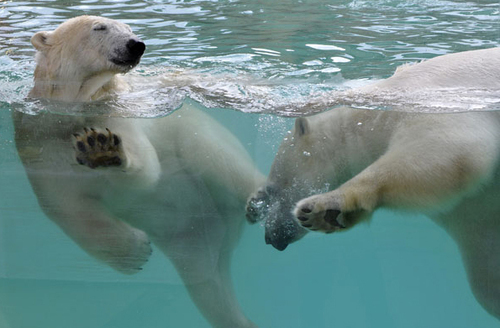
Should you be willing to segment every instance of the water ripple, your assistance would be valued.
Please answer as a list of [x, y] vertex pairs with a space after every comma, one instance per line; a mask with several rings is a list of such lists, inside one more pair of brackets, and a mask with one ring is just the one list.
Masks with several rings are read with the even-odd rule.
[[[183, 72], [172, 78], [171, 82], [180, 83], [151, 91], [151, 98], [160, 103], [167, 97], [175, 98], [163, 109], [154, 103], [150, 115], [163, 115], [176, 107], [179, 99], [189, 97], [211, 107], [228, 107], [244, 111], [273, 111], [291, 116], [304, 111], [308, 105], [312, 111], [324, 109], [336, 102], [330, 97], [350, 83], [364, 82], [368, 78], [381, 78], [390, 76], [399, 65], [448, 53], [496, 46], [500, 46], [499, 30], [500, 26], [498, 0], [471, 2], [445, 0], [378, 0], [304, 1], [248, 2], [237, 0], [224, 2], [203, 0], [189, 1], [113, 1], [105, 2], [94, 0], [76, 1], [0, 1], [0, 101], [21, 104], [31, 85], [34, 52], [29, 39], [36, 31], [53, 29], [69, 17], [84, 14], [104, 15], [127, 22], [147, 44], [147, 50], [136, 73], [155, 76], [172, 71]], [[128, 96], [143, 97], [148, 91], [140, 88], [139, 92]], [[149, 115], [146, 108], [140, 107], [141, 115]], [[370, 106], [364, 101], [359, 101], [358, 106]], [[323, 98], [320, 103], [313, 99]], [[391, 101], [399, 103], [393, 96]]]

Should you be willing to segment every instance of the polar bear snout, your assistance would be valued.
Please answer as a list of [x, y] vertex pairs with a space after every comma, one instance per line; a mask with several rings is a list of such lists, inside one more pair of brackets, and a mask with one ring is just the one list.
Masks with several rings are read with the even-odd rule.
[[286, 249], [288, 245], [302, 238], [307, 232], [304, 228], [300, 227], [295, 221], [290, 218], [287, 219], [267, 220], [265, 226], [265, 241], [267, 245], [272, 245], [276, 250], [282, 251]]
[[288, 245], [302, 238], [307, 232], [307, 230], [299, 225], [299, 223], [294, 220], [292, 213], [288, 210], [292, 205], [288, 202], [273, 202], [269, 206], [267, 214], [266, 212], [265, 229], [265, 240], [266, 244], [271, 245], [277, 250], [282, 251], [286, 249]]
[[144, 43], [139, 39], [131, 39], [128, 41], [126, 46], [132, 58], [136, 59], [140, 58], [143, 54], [145, 50], [146, 47]]
[[138, 38], [132, 37], [126, 41], [125, 45], [120, 47], [116, 49], [110, 60], [112, 62], [116, 65], [121, 66], [134, 67], [139, 63], [141, 58], [145, 51], [146, 47], [144, 42]]

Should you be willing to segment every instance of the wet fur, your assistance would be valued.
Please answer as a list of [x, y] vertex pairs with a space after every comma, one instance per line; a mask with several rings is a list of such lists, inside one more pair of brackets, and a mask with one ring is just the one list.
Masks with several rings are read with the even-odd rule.
[[[19, 112], [13, 113], [17, 149], [41, 208], [55, 223], [87, 253], [118, 271], [128, 274], [139, 272], [151, 254], [150, 240], [172, 261], [198, 309], [215, 328], [253, 328], [257, 327], [242, 313], [233, 291], [230, 270], [230, 261], [244, 222], [244, 205], [248, 196], [263, 180], [243, 146], [226, 128], [194, 106], [185, 105], [173, 115], [154, 119], [114, 118], [110, 115], [96, 116], [61, 115], [46, 113], [30, 115]], [[92, 16], [82, 16], [67, 21], [54, 31], [37, 33], [31, 40], [38, 52], [34, 87], [28, 96], [63, 101], [89, 101], [113, 96], [130, 87], [116, 74], [128, 72], [134, 65], [117, 66], [127, 52], [127, 40], [137, 40], [128, 26], [113, 20]], [[125, 55], [125, 60], [130, 60], [130, 55]]]
[[[500, 156], [500, 115], [498, 111], [445, 114], [410, 113], [390, 111], [363, 110], [344, 107], [306, 118], [297, 118], [294, 130], [286, 136], [279, 149], [266, 184], [249, 200], [247, 214], [254, 222], [260, 216], [266, 220], [266, 241], [282, 251], [289, 244], [298, 240], [310, 230], [329, 233], [348, 230], [360, 222], [370, 219], [374, 211], [381, 207], [425, 213], [450, 234], [459, 246], [471, 287], [477, 299], [489, 313], [500, 319], [500, 170], [498, 164]], [[392, 77], [352, 92], [364, 95], [398, 91], [402, 96], [414, 90], [448, 88], [482, 88], [494, 90], [500, 89], [500, 47], [447, 55], [401, 68]]]

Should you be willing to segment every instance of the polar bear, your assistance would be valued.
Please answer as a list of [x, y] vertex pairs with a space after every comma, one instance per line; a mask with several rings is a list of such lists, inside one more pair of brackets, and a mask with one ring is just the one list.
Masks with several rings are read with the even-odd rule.
[[[46, 113], [31, 115], [18, 112], [13, 113], [17, 149], [41, 208], [54, 222], [86, 252], [120, 272], [131, 274], [139, 271], [151, 254], [150, 240], [172, 261], [195, 304], [214, 328], [256, 327], [242, 312], [234, 295], [230, 273], [230, 257], [242, 231], [246, 198], [265, 180], [241, 144], [226, 128], [194, 106], [185, 105], [171, 116], [152, 119], [117, 118], [112, 115], [61, 115]], [[145, 50], [145, 45], [126, 25], [114, 20], [91, 16], [81, 16], [66, 21], [53, 31], [35, 33], [31, 42], [37, 50], [37, 64], [34, 76], [34, 86], [28, 97], [50, 99], [64, 102], [75, 101], [85, 102], [115, 96], [131, 88], [121, 75], [136, 66]]]
[[[247, 206], [247, 217], [252, 221], [265, 217], [266, 242], [281, 250], [311, 231], [334, 232], [348, 230], [360, 222], [369, 220], [375, 210], [381, 207], [424, 212], [446, 230], [457, 243], [461, 252], [471, 287], [477, 299], [489, 313], [500, 318], [500, 170], [498, 165], [500, 153], [500, 112], [466, 112], [450, 114], [366, 110], [343, 107], [312, 116], [296, 119], [294, 129], [285, 138], [278, 151], [265, 186], [259, 189], [250, 199]], [[386, 92], [397, 92], [408, 95], [415, 90], [456, 88], [463, 91], [467, 88], [484, 89], [494, 92], [500, 90], [500, 47], [447, 55], [398, 69], [392, 77], [353, 92], [365, 96]]]

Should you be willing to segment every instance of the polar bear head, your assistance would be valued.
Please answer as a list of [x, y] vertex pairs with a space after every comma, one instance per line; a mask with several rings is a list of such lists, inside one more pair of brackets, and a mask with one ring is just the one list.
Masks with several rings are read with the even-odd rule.
[[118, 73], [125, 73], [137, 65], [145, 50], [145, 44], [133, 33], [128, 25], [111, 19], [93, 16], [80, 16], [68, 20], [53, 31], [44, 31], [36, 33], [30, 40], [37, 51], [37, 67], [35, 71], [35, 87], [29, 96], [61, 99], [66, 100], [89, 100], [84, 97], [91, 97]]
[[327, 156], [324, 152], [323, 138], [318, 135], [317, 130], [309, 118], [297, 118], [294, 129], [286, 135], [278, 150], [265, 186], [249, 199], [247, 206], [247, 217], [250, 221], [265, 220], [265, 232], [266, 243], [270, 244], [279, 250], [283, 250], [290, 244], [300, 239], [308, 232], [301, 227], [294, 218], [292, 211], [297, 201], [325, 189], [325, 176], [329, 170], [325, 164]]

